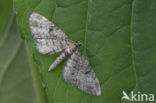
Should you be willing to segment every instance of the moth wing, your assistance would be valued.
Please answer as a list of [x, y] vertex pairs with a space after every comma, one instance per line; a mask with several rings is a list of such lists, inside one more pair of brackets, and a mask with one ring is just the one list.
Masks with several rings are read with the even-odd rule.
[[40, 53], [45, 54], [54, 54], [60, 52], [64, 49], [68, 48], [71, 45], [73, 45], [73, 42], [67, 37], [63, 31], [56, 26], [55, 25], [55, 24], [50, 21], [43, 16], [37, 13], [31, 13], [29, 19], [29, 24], [31, 31], [32, 35], [35, 40], [37, 48], [38, 49]]
[[65, 67], [64, 66], [63, 74], [65, 81], [68, 83], [75, 85], [81, 90], [88, 94], [95, 95], [101, 95], [101, 88], [99, 82], [99, 81], [90, 65], [85, 57], [77, 50], [69, 57], [69, 58]]

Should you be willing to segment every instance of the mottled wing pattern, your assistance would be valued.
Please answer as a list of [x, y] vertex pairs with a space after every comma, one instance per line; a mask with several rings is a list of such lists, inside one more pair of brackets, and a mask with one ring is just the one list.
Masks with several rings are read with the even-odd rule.
[[62, 50], [67, 48], [71, 46], [69, 45], [73, 45], [72, 41], [68, 39], [68, 38], [62, 30], [57, 27], [50, 21], [41, 15], [37, 13], [34, 13], [30, 14], [29, 20], [29, 24], [31, 31], [32, 34], [35, 40], [37, 48], [38, 49], [40, 53], [45, 54], [54, 54], [62, 51]]
[[80, 89], [88, 94], [95, 95], [101, 95], [101, 88], [99, 82], [99, 81], [96, 76], [93, 70], [88, 62], [84, 56], [77, 50], [69, 57], [69, 58], [65, 67], [63, 71], [63, 74], [65, 81], [71, 84], [75, 85]]

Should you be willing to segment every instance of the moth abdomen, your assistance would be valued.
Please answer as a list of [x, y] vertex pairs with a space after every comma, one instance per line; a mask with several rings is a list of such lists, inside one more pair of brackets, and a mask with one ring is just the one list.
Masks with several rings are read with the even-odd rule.
[[67, 56], [68, 55], [64, 52], [58, 57], [57, 58], [50, 67], [48, 71], [50, 71], [54, 69], [56, 66], [57, 68], [57, 65], [61, 63]]

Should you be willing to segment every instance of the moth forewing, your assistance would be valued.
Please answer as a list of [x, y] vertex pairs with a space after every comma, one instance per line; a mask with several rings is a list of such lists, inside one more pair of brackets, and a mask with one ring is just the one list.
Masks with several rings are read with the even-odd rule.
[[34, 37], [38, 51], [42, 54], [54, 54], [58, 53], [67, 48], [70, 48], [68, 47], [74, 43], [70, 40], [69, 39], [62, 30], [55, 26], [56, 25], [44, 17], [37, 13], [31, 13], [29, 19], [29, 24], [32, 35]]
[[49, 71], [53, 69], [64, 60], [68, 55], [69, 57], [63, 71], [64, 80], [67, 82], [72, 84], [76, 86], [81, 90], [88, 94], [93, 95], [101, 95], [101, 90], [100, 86], [99, 81], [90, 65], [85, 57], [78, 51], [78, 47], [80, 46], [80, 42], [74, 42], [67, 37], [63, 31], [56, 26], [55, 25], [55, 24], [50, 21], [43, 16], [37, 13], [31, 13], [29, 19], [29, 24], [32, 35], [35, 40], [36, 46], [38, 50], [41, 54], [53, 54], [61, 52], [63, 53], [54, 61], [54, 63], [50, 66]]

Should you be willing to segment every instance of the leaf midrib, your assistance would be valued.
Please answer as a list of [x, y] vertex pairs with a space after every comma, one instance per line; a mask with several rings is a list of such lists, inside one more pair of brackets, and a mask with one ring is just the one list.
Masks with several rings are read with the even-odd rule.
[[132, 69], [133, 69], [136, 81], [135, 85], [134, 89], [133, 87], [134, 90], [137, 85], [137, 78], [135, 64], [135, 62], [134, 55], [135, 57], [134, 52], [133, 40], [134, 40], [132, 33], [133, 27], [133, 19], [134, 15], [133, 17], [134, 11], [134, 6], [133, 8], [134, 4], [134, 0], [132, 0], [131, 7], [131, 11], [130, 24], [130, 42], [131, 46], [132, 60]]

